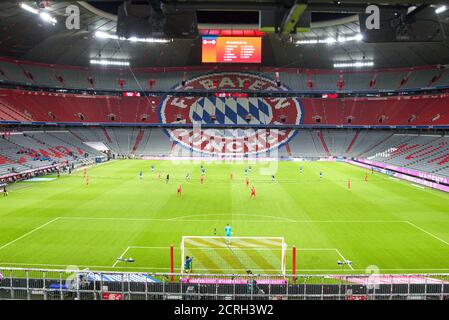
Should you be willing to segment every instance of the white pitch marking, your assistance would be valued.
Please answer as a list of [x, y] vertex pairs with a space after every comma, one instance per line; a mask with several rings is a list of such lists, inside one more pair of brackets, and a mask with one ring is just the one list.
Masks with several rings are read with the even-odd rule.
[[297, 248], [297, 250], [302, 251], [336, 251], [336, 249], [332, 248]]
[[[235, 237], [229, 237], [230, 240], [249, 239], [253, 239], [258, 240], [263, 239], [274, 240], [278, 240], [279, 243], [285, 239], [282, 237], [260, 237], [254, 236], [256, 237], [248, 236], [237, 236]], [[187, 240], [190, 239], [220, 239], [224, 237], [216, 236], [183, 236], [183, 238]]]
[[[206, 219], [184, 220], [174, 220], [174, 218], [131, 218], [109, 217], [90, 217], [68, 216], [63, 216], [58, 219], [77, 220], [106, 220], [129, 221], [150, 221], [173, 222], [222, 222], [224, 219]], [[402, 220], [291, 220], [288, 222], [295, 223], [403, 223], [407, 221]], [[261, 222], [265, 223], [276, 222], [286, 222], [283, 220], [239, 220], [233, 219], [233, 221], [242, 222]], [[265, 236], [260, 238], [266, 238]]]
[[[335, 249], [335, 250], [338, 254], [338, 256], [339, 254], [341, 258], [346, 262], [347, 260], [341, 253], [338, 249]], [[353, 271], [355, 269], [351, 266], [353, 265], [348, 265]]]
[[[223, 222], [223, 219], [194, 219], [176, 220], [172, 218], [130, 218], [108, 217], [99, 217], [97, 218], [93, 217], [61, 217], [61, 219], [76, 220], [110, 220], [115, 221], [113, 220], [122, 221], [148, 221], [171, 222], [178, 223], [189, 222]], [[281, 223], [281, 222], [285, 223], [285, 220], [245, 220], [233, 219], [234, 222], [241, 222], [264, 223], [270, 223], [274, 222]], [[294, 220], [287, 222], [295, 222]]]
[[[276, 220], [280, 220], [282, 219], [284, 221], [294, 222], [295, 220], [289, 218], [274, 216], [263, 215], [249, 214], [233, 214], [233, 216], [250, 216], [266, 218], [272, 218]], [[180, 220], [186, 218], [196, 217], [207, 216], [207, 217], [214, 216], [225, 216], [229, 214], [199, 214], [197, 215], [192, 215], [180, 216], [169, 219], [167, 220]]]
[[[127, 252], [130, 248], [131, 247], [127, 247], [126, 249], [122, 254], [119, 259], [123, 258], [123, 257]], [[117, 260], [116, 260], [114, 264], [113, 263], [112, 268], [114, 268], [118, 262], [121, 262]]]
[[[429, 275], [429, 271], [449, 271], [449, 268], [382, 268], [383, 271], [425, 271], [423, 274]], [[11, 265], [34, 266], [46, 266], [65, 267], [77, 264], [42, 264], [24, 263], [20, 263], [0, 262], [0, 265]], [[134, 269], [145, 270], [147, 273], [150, 270], [168, 270], [171, 268], [157, 267], [118, 267], [121, 269]], [[342, 271], [338, 267], [333, 269], [297, 269], [297, 271], [312, 271], [316, 272], [333, 271]], [[112, 268], [109, 266], [82, 265], [77, 265], [80, 267], [89, 268]], [[244, 269], [231, 269], [223, 268], [221, 269], [197, 269], [195, 270], [204, 271], [212, 270], [217, 271], [224, 270], [229, 271], [240, 270]], [[262, 271], [278, 271], [278, 269], [260, 269]], [[355, 271], [361, 271], [365, 272], [367, 269], [352, 269]], [[13, 267], [1, 267], [0, 269], [6, 270]], [[54, 269], [57, 271], [62, 271], [66, 272], [68, 270], [64, 270]], [[78, 272], [81, 270], [72, 270]], [[91, 272], [95, 272], [95, 270], [91, 270]], [[254, 269], [255, 270], [259, 271], [259, 269]], [[118, 272], [116, 271], [110, 271], [113, 272]]]
[[7, 243], [0, 247], [0, 251], [1, 250], [18, 241], [39, 230], [56, 221], [60, 219], [60, 217], [58, 217], [40, 226], [35, 228], [19, 237]]
[[431, 233], [425, 230], [420, 227], [409, 221], [404, 221], [407, 223], [417, 229], [425, 233], [434, 238], [447, 245], [449, 245], [449, 242], [446, 241]]
[[[162, 247], [164, 246], [130, 246], [127, 248], [134, 249], [170, 249], [170, 246]], [[176, 249], [181, 248], [179, 247], [173, 247]]]

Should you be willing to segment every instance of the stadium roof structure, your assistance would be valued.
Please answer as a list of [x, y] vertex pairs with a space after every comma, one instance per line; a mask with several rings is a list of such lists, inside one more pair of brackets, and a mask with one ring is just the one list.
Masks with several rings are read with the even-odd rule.
[[[196, 66], [201, 64], [201, 38], [200, 34], [193, 38], [175, 39], [167, 43], [145, 43], [100, 39], [94, 35], [99, 31], [115, 35], [117, 28], [117, 8], [123, 1], [66, 1], [23, 1], [36, 9], [39, 3], [46, 3], [45, 10], [59, 22], [53, 25], [47, 23], [20, 7], [20, 1], [1, 1], [0, 6], [0, 56], [21, 60], [25, 60], [52, 64], [88, 66], [91, 59], [107, 59], [128, 60], [132, 67]], [[428, 65], [449, 64], [449, 41], [434, 42], [382, 43], [366, 43], [362, 41], [351, 41], [310, 45], [302, 44], [308, 40], [344, 37], [352, 37], [360, 33], [360, 26], [356, 15], [366, 6], [360, 1], [339, 1], [311, 0], [306, 3], [313, 13], [309, 31], [281, 36], [277, 33], [268, 33], [264, 36], [262, 52], [262, 66], [321, 69], [331, 69], [334, 64], [366, 59], [375, 62], [375, 68], [390, 68]], [[242, 11], [253, 10], [276, 10], [280, 8], [288, 11], [301, 1], [288, 0], [228, 1], [206, 0], [167, 1], [153, 0], [144, 3], [152, 2], [170, 8], [189, 8], [193, 10], [219, 10], [228, 11], [232, 8]], [[77, 30], [68, 30], [65, 26], [66, 7], [70, 4], [75, 4], [80, 8], [81, 28]], [[429, 1], [397, 1], [390, 1], [390, 7], [403, 10], [413, 5], [419, 6]], [[198, 28], [211, 28], [232, 29], [238, 27], [238, 23], [215, 25], [207, 21], [198, 21]], [[449, 9], [440, 16], [441, 24], [449, 28]], [[369, 1], [384, 5], [387, 1]], [[445, 1], [432, 1], [434, 5]]]

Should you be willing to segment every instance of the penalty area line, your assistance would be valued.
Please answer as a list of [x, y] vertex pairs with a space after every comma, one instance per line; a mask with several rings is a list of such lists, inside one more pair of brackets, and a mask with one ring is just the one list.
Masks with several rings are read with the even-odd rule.
[[[185, 220], [179, 219], [175, 220], [175, 218], [131, 218], [109, 217], [82, 217], [68, 216], [66, 217], [60, 217], [61, 219], [70, 220], [97, 220], [101, 221], [101, 220], [105, 221], [109, 220], [110, 221], [148, 221], [161, 222], [174, 223], [197, 222], [222, 222], [226, 220], [222, 219], [183, 219]], [[290, 222], [294, 223], [294, 220], [289, 221], [285, 220], [247, 220], [233, 219], [234, 222], [241, 222], [246, 223], [244, 222], [259, 223], [274, 223], [272, 222], [281, 223]]]
[[35, 228], [19, 237], [7, 243], [0, 247], [0, 251], [1, 250], [22, 239], [39, 230], [56, 221], [60, 219], [60, 217], [58, 217], [54, 219], [47, 222], [48, 223], [43, 224], [40, 226]]
[[419, 230], [423, 232], [437, 240], [438, 240], [443, 243], [449, 246], [449, 242], [446, 241], [442, 239], [428, 231], [427, 231], [420, 227], [409, 221], [405, 221], [406, 223]]
[[[341, 253], [338, 249], [335, 249], [335, 250], [337, 253], [345, 262], [348, 261]], [[354, 269], [351, 264], [347, 264], [353, 271]]]
[[[188, 222], [223, 222], [223, 219], [188, 219], [182, 220], [181, 217], [173, 218], [134, 218], [112, 217], [93, 217], [71, 216], [62, 216], [57, 219], [70, 220], [106, 220], [115, 221], [144, 221], [167, 222], [177, 223]], [[285, 220], [261, 220], [233, 219], [233, 221], [238, 222], [265, 223], [273, 223], [271, 222], [283, 223], [287, 222], [294, 223], [403, 223], [407, 221], [401, 220], [295, 220], [291, 219]]]
[[122, 259], [125, 254], [127, 253], [130, 248], [129, 245], [121, 255], [119, 258], [117, 258], [115, 262], [112, 266], [112, 268], [116, 268], [114, 267], [116, 266], [118, 262], [121, 262], [117, 259]]

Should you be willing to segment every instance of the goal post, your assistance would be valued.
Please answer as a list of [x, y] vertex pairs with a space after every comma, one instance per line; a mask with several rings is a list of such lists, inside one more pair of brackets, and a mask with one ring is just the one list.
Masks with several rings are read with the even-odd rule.
[[297, 253], [296, 246], [292, 246], [292, 277], [293, 283], [297, 284], [296, 283], [296, 277], [297, 259]]
[[285, 275], [286, 271], [286, 253], [287, 245], [282, 237], [233, 237], [211, 236], [183, 236], [181, 243], [181, 258], [182, 264], [181, 269], [184, 274], [184, 266], [186, 256], [193, 257], [191, 272], [198, 274], [202, 273], [217, 274], [243, 274], [249, 271], [255, 274], [280, 274]]
[[174, 271], [174, 247], [172, 243], [170, 246], [170, 274], [171, 272], [170, 278], [170, 282], [174, 282], [174, 275], [173, 277]]

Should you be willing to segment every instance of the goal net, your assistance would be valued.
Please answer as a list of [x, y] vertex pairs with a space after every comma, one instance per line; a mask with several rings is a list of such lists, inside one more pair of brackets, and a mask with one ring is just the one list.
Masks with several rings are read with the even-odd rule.
[[193, 257], [191, 273], [234, 274], [244, 274], [249, 270], [255, 274], [280, 274], [285, 275], [286, 265], [286, 250], [287, 246], [283, 237], [230, 237], [228, 238], [216, 236], [183, 236], [181, 245], [182, 263], [181, 269], [184, 273], [185, 256]]

